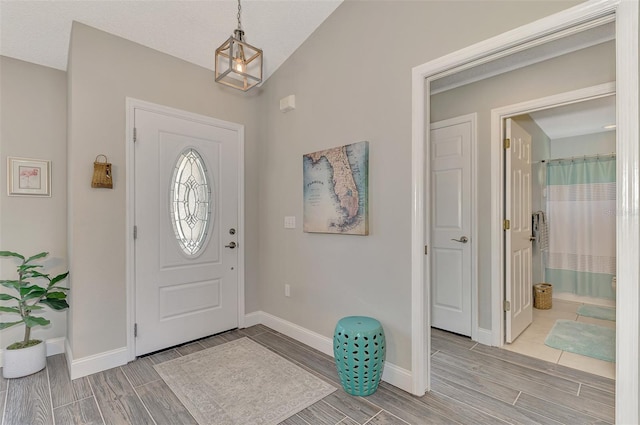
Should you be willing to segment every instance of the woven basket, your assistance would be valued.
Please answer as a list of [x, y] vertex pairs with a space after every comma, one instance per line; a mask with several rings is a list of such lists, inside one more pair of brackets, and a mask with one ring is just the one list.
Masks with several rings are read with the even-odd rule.
[[[96, 188], [113, 188], [113, 184], [112, 180], [111, 169], [112, 164], [107, 162], [108, 160], [106, 156], [101, 154], [97, 156], [94, 162], [94, 170], [92, 180], [91, 187]], [[104, 162], [99, 161], [100, 157], [104, 157]]]
[[538, 309], [542, 309], [544, 310], [552, 308], [552, 285], [548, 283], [539, 283], [534, 285], [534, 307]]

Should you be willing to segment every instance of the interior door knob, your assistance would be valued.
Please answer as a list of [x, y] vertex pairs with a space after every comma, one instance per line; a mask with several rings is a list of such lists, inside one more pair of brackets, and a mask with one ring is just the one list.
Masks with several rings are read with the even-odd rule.
[[224, 246], [227, 248], [233, 249], [236, 248], [237, 244], [236, 243], [232, 241], [233, 242], [231, 242], [227, 245]]
[[463, 236], [459, 239], [452, 239], [450, 240], [462, 243], [466, 243], [468, 242], [468, 238], [465, 236]]

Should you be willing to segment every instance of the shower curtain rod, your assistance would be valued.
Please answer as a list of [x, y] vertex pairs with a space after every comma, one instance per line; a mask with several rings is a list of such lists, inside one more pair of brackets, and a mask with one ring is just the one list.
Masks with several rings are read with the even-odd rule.
[[549, 159], [532, 162], [532, 164], [543, 163], [566, 161], [584, 160], [591, 159], [597, 159], [601, 158], [603, 159], [616, 157], [616, 153], [612, 152], [613, 153], [603, 154], [587, 155], [562, 158]]

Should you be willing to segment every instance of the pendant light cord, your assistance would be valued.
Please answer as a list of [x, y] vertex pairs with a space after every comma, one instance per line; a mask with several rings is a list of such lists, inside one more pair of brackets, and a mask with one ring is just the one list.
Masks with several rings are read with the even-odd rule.
[[241, 5], [240, 0], [238, 0], [238, 10], [237, 17], [238, 25], [238, 29], [242, 30], [241, 25]]

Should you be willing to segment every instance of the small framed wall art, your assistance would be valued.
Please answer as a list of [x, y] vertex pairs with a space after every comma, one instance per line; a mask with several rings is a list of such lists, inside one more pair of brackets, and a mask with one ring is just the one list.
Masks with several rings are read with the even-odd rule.
[[8, 196], [28, 196], [51, 197], [51, 161], [35, 159], [14, 157], [7, 157], [8, 189]]

